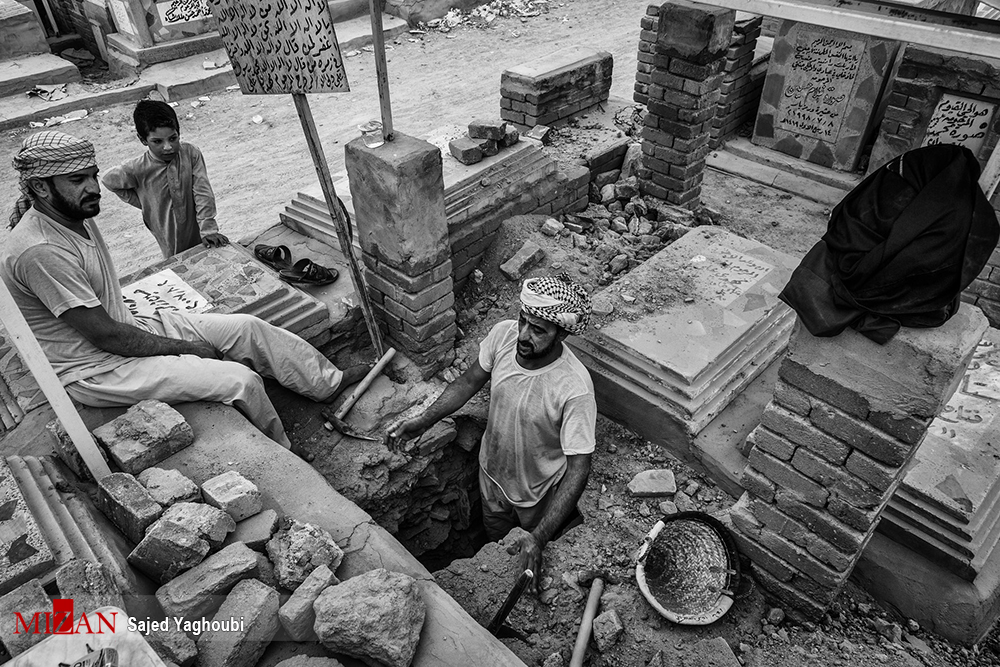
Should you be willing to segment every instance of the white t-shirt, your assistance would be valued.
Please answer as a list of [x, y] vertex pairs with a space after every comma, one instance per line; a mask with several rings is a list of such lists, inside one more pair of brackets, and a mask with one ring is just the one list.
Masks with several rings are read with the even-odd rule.
[[485, 474], [498, 485], [512, 504], [518, 507], [531, 507], [544, 497], [551, 487], [561, 480], [567, 466], [566, 455], [591, 454], [595, 448], [596, 403], [592, 381], [588, 371], [565, 344], [559, 358], [541, 369], [527, 371], [516, 361], [517, 322], [508, 320], [496, 324], [480, 345], [479, 362], [483, 369], [491, 373], [491, 397], [487, 428], [482, 440], [480, 464]]
[[113, 320], [134, 325], [134, 320], [123, 301], [119, 282], [106, 245], [94, 221], [88, 218], [84, 223], [90, 238], [86, 239], [33, 209], [29, 210], [7, 237], [0, 261], [0, 274], [55, 371], [64, 385], [114, 369], [129, 359], [102, 350], [92, 344], [58, 316], [71, 308], [103, 306]]

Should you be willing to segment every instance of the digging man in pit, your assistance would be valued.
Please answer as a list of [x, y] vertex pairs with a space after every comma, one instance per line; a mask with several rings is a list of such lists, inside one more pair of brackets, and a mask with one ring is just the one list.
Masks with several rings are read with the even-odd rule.
[[532, 569], [536, 586], [540, 579], [541, 553], [545, 546], [576, 515], [576, 507], [588, 480], [595, 443], [596, 401], [590, 373], [563, 341], [570, 334], [582, 334], [592, 311], [587, 291], [564, 275], [526, 280], [522, 289], [520, 319], [499, 322], [481, 343], [478, 360], [422, 414], [395, 427], [388, 435], [386, 444], [392, 451], [466, 404], [487, 382], [491, 382], [489, 416], [481, 447], [479, 481], [485, 529], [490, 540], [500, 541], [516, 526], [521, 528], [507, 552], [520, 555], [522, 567]]

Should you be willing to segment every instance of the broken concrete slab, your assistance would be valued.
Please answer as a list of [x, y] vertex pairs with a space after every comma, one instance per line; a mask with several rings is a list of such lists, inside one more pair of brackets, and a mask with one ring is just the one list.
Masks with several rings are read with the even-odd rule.
[[155, 467], [151, 467], [144, 470], [137, 475], [137, 479], [146, 489], [154, 500], [165, 508], [180, 502], [197, 502], [201, 500], [201, 491], [195, 483], [175, 470], [167, 470]]
[[677, 489], [673, 471], [669, 469], [656, 469], [643, 471], [635, 475], [626, 488], [633, 497], [654, 497], [674, 494]]
[[215, 549], [222, 545], [229, 533], [235, 530], [236, 523], [228, 513], [216, 507], [201, 503], [180, 502], [169, 507], [164, 511], [161, 520], [175, 523], [194, 533], [208, 542], [211, 548]]
[[75, 558], [62, 566], [56, 574], [56, 584], [60, 597], [74, 599], [74, 613], [91, 612], [101, 607], [112, 606], [121, 609], [125, 608], [121, 591], [106, 568], [102, 564]]
[[11, 656], [16, 656], [47, 637], [44, 627], [39, 627], [39, 632], [18, 631], [16, 625], [18, 621], [15, 611], [26, 619], [30, 619], [37, 613], [36, 619], [41, 619], [41, 623], [45, 623], [45, 613], [51, 614], [53, 610], [51, 602], [37, 579], [32, 579], [0, 597], [0, 641]]
[[266, 548], [268, 554], [275, 567], [275, 572], [281, 586], [289, 590], [295, 590], [317, 566], [325, 565], [335, 572], [344, 557], [344, 553], [329, 532], [316, 525], [302, 522], [292, 519], [268, 541]]
[[319, 565], [306, 579], [303, 583], [296, 588], [292, 595], [281, 607], [279, 611], [279, 619], [282, 625], [291, 638], [296, 641], [313, 640], [316, 636], [313, 628], [315, 620], [314, 602], [327, 587], [340, 583], [335, 574], [326, 565]]
[[255, 576], [257, 569], [257, 554], [241, 543], [236, 543], [212, 555], [195, 567], [181, 574], [158, 589], [155, 595], [160, 605], [168, 616], [180, 616], [190, 618], [196, 618], [207, 615], [222, 603], [222, 596], [226, 595], [239, 581]]
[[426, 608], [415, 580], [408, 575], [383, 569], [374, 569], [322, 591], [314, 606], [316, 615], [315, 630], [324, 646], [331, 651], [370, 661], [376, 661], [389, 667], [409, 667], [413, 659], [426, 614]]
[[112, 473], [98, 481], [98, 506], [101, 510], [133, 544], [138, 544], [144, 538], [146, 528], [155, 522], [163, 513], [163, 509], [133, 475], [126, 473]]
[[206, 503], [219, 508], [227, 512], [238, 522], [259, 512], [263, 506], [260, 492], [254, 484], [234, 470], [230, 470], [204, 482], [201, 488]]
[[8, 463], [4, 460], [0, 460], [0, 555], [0, 593], [7, 593], [50, 570], [55, 564], [55, 558], [42, 533], [41, 529], [30, 511]]
[[127, 557], [129, 563], [149, 576], [158, 583], [165, 583], [173, 579], [179, 574], [202, 562], [209, 552], [210, 546], [208, 542], [189, 530], [169, 520], [160, 520], [151, 526], [144, 538]]
[[532, 268], [544, 259], [546, 255], [543, 249], [532, 241], [526, 241], [517, 253], [500, 266], [500, 270], [509, 280], [516, 281], [521, 279]]
[[271, 508], [260, 512], [237, 523], [234, 532], [230, 533], [223, 544], [224, 547], [233, 542], [242, 542], [255, 551], [262, 552], [266, 549], [266, 545], [278, 528], [279, 517], [276, 511]]
[[107, 450], [113, 460], [123, 471], [135, 475], [190, 445], [194, 440], [193, 431], [181, 415], [167, 404], [154, 400], [144, 400], [129, 408], [126, 413], [93, 431], [94, 436]]
[[275, 590], [256, 580], [251, 579], [238, 582], [216, 613], [213, 620], [222, 623], [221, 630], [210, 630], [201, 634], [197, 639], [199, 667], [239, 667], [245, 665], [256, 665], [278, 630], [279, 595]]

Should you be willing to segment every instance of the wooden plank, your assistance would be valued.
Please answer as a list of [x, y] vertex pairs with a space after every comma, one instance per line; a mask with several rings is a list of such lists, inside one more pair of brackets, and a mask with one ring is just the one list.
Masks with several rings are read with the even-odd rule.
[[111, 472], [91, 435], [50, 364], [3, 280], [0, 280], [0, 317], [11, 341], [52, 407], [57, 417], [83, 459], [94, 480], [100, 480]]
[[338, 202], [330, 171], [305, 93], [293, 93], [292, 95], [327, 206], [333, 216], [334, 224], [341, 250], [350, 267], [353, 286], [358, 297], [367, 328], [377, 355], [381, 357], [385, 352], [380, 331], [374, 315], [362, 273], [353, 252], [346, 219]]
[[384, 141], [391, 141], [393, 137], [393, 130], [388, 81], [381, 8], [382, 4], [381, 0], [369, 0], [369, 4], [376, 71], [381, 117], [383, 137]]
[[[800, 0], [708, 0], [705, 4], [741, 11], [869, 35], [958, 52], [967, 55], [996, 59], [1000, 51], [1000, 34], [996, 34], [995, 23], [971, 17], [963, 17], [899, 5], [893, 5], [887, 9], [879, 7], [888, 3], [839, 2], [835, 0], [806, 1]], [[905, 14], [921, 14], [926, 20], [894, 18], [897, 12]], [[938, 15], [951, 17], [948, 25], [929, 22]]]

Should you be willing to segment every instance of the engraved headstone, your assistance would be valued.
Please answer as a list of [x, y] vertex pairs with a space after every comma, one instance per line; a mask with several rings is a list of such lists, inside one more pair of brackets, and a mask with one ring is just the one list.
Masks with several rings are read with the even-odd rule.
[[969, 367], [952, 397], [931, 425], [899, 487], [883, 514], [880, 531], [938, 561], [946, 564], [959, 575], [972, 580], [990, 558], [1000, 538], [1000, 441], [996, 434], [1000, 431], [1000, 330], [990, 329], [977, 348]]
[[0, 459], [0, 594], [4, 594], [33, 578], [48, 572], [55, 564], [54, 558], [29, 508], [6, 461]]
[[155, 7], [160, 19], [164, 25], [171, 25], [189, 22], [197, 19], [211, 17], [211, 11], [206, 0], [169, 0], [165, 2], [156, 2]]
[[984, 143], [997, 107], [996, 103], [944, 93], [932, 115], [921, 145], [954, 144], [964, 146], [977, 154]]
[[758, 113], [753, 142], [821, 165], [847, 171], [854, 170], [870, 129], [887, 74], [898, 47], [898, 43], [838, 30], [785, 21], [776, 35]]

